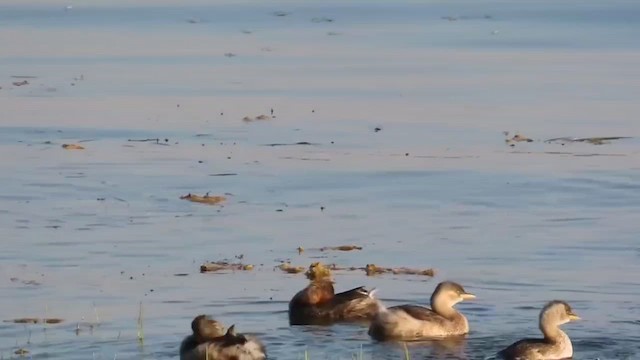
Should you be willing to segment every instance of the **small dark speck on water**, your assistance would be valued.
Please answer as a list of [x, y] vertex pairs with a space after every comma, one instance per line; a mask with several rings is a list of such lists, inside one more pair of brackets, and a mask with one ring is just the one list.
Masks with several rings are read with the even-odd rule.
[[277, 209], [276, 212], [283, 212], [283, 209]]
[[373, 130], [376, 132], [378, 132], [382, 130], [382, 128], [381, 127], [377, 127]]

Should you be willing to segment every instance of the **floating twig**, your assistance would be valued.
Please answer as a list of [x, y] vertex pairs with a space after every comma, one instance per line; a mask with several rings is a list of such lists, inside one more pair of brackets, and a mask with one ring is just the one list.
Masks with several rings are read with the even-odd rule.
[[269, 146], [273, 147], [278, 146], [289, 146], [308, 145], [308, 146], [315, 145], [321, 145], [318, 143], [313, 143], [305, 141], [300, 141], [302, 142], [290, 143], [277, 143], [265, 144], [262, 146]]
[[129, 139], [126, 141], [133, 142], [160, 142], [160, 139], [158, 138], [148, 138], [146, 139]]
[[564, 137], [549, 139], [543, 142], [547, 143], [557, 142], [560, 143], [583, 142], [590, 143], [594, 145], [601, 145], [609, 142], [615, 140], [628, 139], [633, 137], [621, 136], [617, 136], [615, 137], [592, 137], [584, 138], [568, 137]]

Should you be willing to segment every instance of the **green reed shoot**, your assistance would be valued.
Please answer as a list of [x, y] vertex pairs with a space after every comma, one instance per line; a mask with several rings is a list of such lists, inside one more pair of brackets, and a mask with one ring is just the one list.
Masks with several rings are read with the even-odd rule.
[[143, 318], [143, 304], [141, 300], [139, 307], [138, 326], [137, 336], [140, 343], [142, 344], [144, 340]]

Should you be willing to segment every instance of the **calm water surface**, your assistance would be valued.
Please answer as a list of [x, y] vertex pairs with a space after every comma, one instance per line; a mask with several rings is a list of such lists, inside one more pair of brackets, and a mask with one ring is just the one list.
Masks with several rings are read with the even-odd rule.
[[[397, 100], [405, 93], [414, 108], [435, 100], [455, 109], [482, 105], [490, 109], [509, 100], [540, 112], [547, 100], [635, 109], [640, 78], [636, 63], [639, 5], [630, 1], [599, 2], [457, 1], [453, 2], [298, 3], [87, 7], [0, 5], [0, 25], [25, 36], [29, 45], [11, 44], [9, 53], [0, 57], [2, 84], [0, 98], [6, 104], [33, 99], [0, 120], [0, 242], [0, 318], [59, 317], [66, 321], [58, 325], [0, 323], [0, 356], [9, 359], [17, 348], [27, 348], [34, 359], [173, 359], [194, 315], [208, 313], [242, 331], [259, 334], [273, 359], [301, 359], [307, 350], [311, 359], [403, 358], [403, 347], [371, 342], [363, 326], [288, 327], [286, 308], [289, 298], [307, 283], [301, 275], [285, 275], [272, 269], [283, 259], [302, 266], [318, 260], [349, 266], [380, 265], [436, 268], [437, 277], [387, 276], [369, 278], [355, 271], [335, 274], [339, 291], [362, 285], [377, 287], [385, 304], [426, 303], [437, 282], [456, 279], [478, 297], [458, 307], [468, 316], [472, 331], [465, 340], [409, 344], [413, 359], [484, 359], [521, 337], [538, 336], [537, 315], [544, 303], [553, 299], [567, 300], [584, 320], [563, 327], [573, 340], [576, 359], [640, 359], [640, 252], [638, 216], [640, 209], [640, 143], [636, 138], [605, 145], [530, 143], [506, 148], [498, 125], [487, 115], [456, 122], [424, 109], [424, 118], [369, 121], [364, 111], [331, 107], [332, 101], [368, 101], [384, 108], [387, 95]], [[474, 67], [464, 56], [455, 61], [411, 62], [410, 55], [423, 49], [479, 52], [485, 56], [567, 54], [626, 53], [631, 57], [614, 64], [573, 63], [582, 71], [599, 76], [592, 86], [554, 62], [536, 64], [552, 86], [527, 86], [516, 79], [496, 78], [502, 70], [490, 61]], [[591, 117], [554, 119], [555, 113], [539, 119], [520, 113], [519, 130], [535, 129], [537, 136], [638, 135], [637, 112], [622, 111], [606, 119]], [[116, 95], [128, 96], [129, 107], [157, 96], [210, 96], [216, 104], [206, 111], [157, 100], [158, 120], [132, 116], [128, 127], [90, 120], [108, 116], [81, 103]], [[245, 125], [240, 118], [255, 111], [226, 107], [236, 118], [218, 115], [222, 96], [238, 99], [275, 95], [283, 102], [316, 101], [321, 111], [276, 108], [276, 120]], [[179, 52], [154, 41], [159, 33], [171, 41], [230, 36], [228, 52], [248, 42], [257, 49], [275, 42], [274, 59], [258, 55], [221, 56], [225, 49]], [[147, 48], [92, 53], [74, 42], [85, 32], [106, 34], [115, 31], [150, 40]], [[65, 118], [76, 117], [76, 125], [31, 126], [43, 98], [66, 105]], [[199, 274], [200, 262], [241, 257], [256, 270], [222, 274]], [[181, 194], [208, 192], [229, 195], [224, 207], [210, 207], [178, 200]], [[38, 47], [38, 32], [71, 36], [69, 48], [58, 52]], [[193, 67], [208, 73], [181, 84], [161, 80], [176, 70], [186, 76]], [[365, 247], [362, 252], [322, 253], [312, 248], [353, 243]], [[449, 76], [475, 82], [443, 85], [410, 82], [415, 75], [441, 80]], [[29, 88], [11, 87], [12, 75], [38, 75]], [[67, 78], [82, 73], [88, 78], [82, 90], [71, 90]], [[144, 344], [136, 340], [140, 302], [143, 308]], [[63, 151], [60, 144], [83, 141], [85, 151]], [[287, 52], [286, 43], [308, 48], [309, 55]], [[314, 45], [337, 52], [319, 59]], [[268, 146], [268, 144], [309, 141], [309, 146]], [[164, 145], [126, 141], [158, 137]], [[389, 87], [357, 82], [376, 78]], [[273, 16], [274, 10], [291, 13], [283, 17]], [[309, 249], [299, 256], [297, 246]], [[303, 86], [298, 75], [311, 81]]]

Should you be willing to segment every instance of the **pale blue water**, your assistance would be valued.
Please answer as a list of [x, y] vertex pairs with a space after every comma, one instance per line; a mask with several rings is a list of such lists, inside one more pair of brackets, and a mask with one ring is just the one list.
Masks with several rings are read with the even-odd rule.
[[[91, 31], [129, 31], [143, 37], [161, 34], [187, 41], [193, 36], [229, 34], [241, 42], [243, 28], [255, 31], [245, 37], [261, 46], [273, 43], [303, 48], [316, 44], [337, 50], [326, 57], [283, 55], [239, 55], [233, 59], [211, 53], [175, 54], [167, 47], [162, 55], [92, 54], [6, 55], [0, 52], [1, 100], [34, 99], [22, 111], [3, 115], [0, 121], [0, 243], [0, 318], [59, 316], [66, 322], [49, 326], [0, 323], [0, 355], [8, 359], [19, 346], [29, 349], [34, 359], [173, 359], [194, 315], [206, 313], [261, 337], [273, 359], [301, 359], [308, 350], [311, 359], [347, 359], [362, 352], [365, 359], [402, 359], [403, 347], [371, 342], [363, 326], [288, 327], [286, 309], [289, 298], [306, 283], [303, 277], [272, 271], [280, 259], [303, 265], [319, 259], [350, 267], [374, 263], [386, 266], [435, 267], [436, 279], [405, 276], [366, 277], [360, 273], [339, 273], [336, 278], [339, 291], [362, 285], [377, 287], [386, 304], [425, 303], [439, 280], [457, 280], [479, 297], [458, 307], [468, 316], [472, 331], [464, 342], [410, 344], [412, 359], [483, 359], [522, 337], [538, 336], [537, 311], [550, 299], [564, 299], [585, 320], [563, 326], [573, 341], [576, 359], [635, 359], [640, 357], [640, 253], [638, 215], [640, 208], [640, 164], [637, 138], [600, 146], [584, 144], [560, 145], [536, 143], [505, 147], [499, 126], [486, 116], [457, 122], [433, 111], [436, 102], [456, 108], [487, 106], [498, 114], [509, 104], [524, 106], [518, 122], [547, 137], [591, 135], [596, 128], [610, 135], [638, 135], [637, 113], [569, 118], [550, 112], [545, 119], [527, 115], [556, 102], [607, 103], [634, 110], [640, 76], [633, 56], [612, 64], [580, 63], [580, 54], [633, 54], [637, 59], [640, 4], [632, 1], [494, 1], [378, 2], [314, 2], [194, 6], [85, 7], [0, 5], [0, 27], [10, 30]], [[186, 106], [172, 112], [185, 126], [154, 127], [131, 115], [130, 125], [105, 129], [90, 122], [77, 128], [52, 123], [45, 127], [26, 126], [41, 98], [77, 100], [129, 95], [132, 103], [153, 96], [212, 97], [211, 111], [195, 113]], [[218, 113], [226, 98], [274, 97], [285, 103], [310, 99], [324, 105], [315, 117], [252, 125], [224, 120]], [[402, 57], [424, 49], [463, 51], [462, 59], [475, 51], [496, 56], [574, 54], [578, 60], [533, 67], [548, 83], [527, 84], [500, 75], [526, 73], [527, 66], [504, 69], [490, 62], [467, 66], [474, 61], [414, 60]], [[372, 132], [380, 123], [331, 106], [327, 99], [362, 99], [378, 104], [405, 96], [425, 107], [423, 119], [387, 118], [380, 133]], [[205, 260], [231, 259], [240, 254], [257, 269], [247, 273], [199, 274], [198, 265]], [[178, 200], [180, 194], [209, 192], [231, 194], [225, 207], [209, 207]], [[192, 67], [245, 83], [172, 81], [171, 70], [187, 74]], [[445, 83], [441, 87], [410, 83], [412, 75], [435, 79], [481, 77], [475, 87]], [[324, 254], [310, 250], [299, 256], [295, 249], [354, 243], [365, 247], [362, 252]], [[336, 84], [298, 89], [295, 76], [307, 73], [310, 80], [336, 79]], [[84, 73], [87, 80], [76, 93], [61, 85], [63, 76]], [[399, 79], [395, 87], [360, 86], [349, 81], [374, 78]], [[139, 301], [144, 302], [144, 346], [135, 340]], [[12, 88], [10, 75], [37, 75], [32, 87]], [[62, 151], [60, 144], [82, 140], [87, 151]], [[144, 138], [167, 138], [169, 146], [126, 141]], [[253, 76], [293, 83], [290, 88], [269, 81], [254, 87]], [[40, 81], [57, 86], [56, 93], [32, 90]], [[271, 147], [265, 144], [313, 142], [311, 146]], [[592, 72], [600, 76], [592, 84], [579, 75]], [[76, 334], [77, 323], [99, 322], [93, 330], [83, 325]], [[310, 21], [323, 16], [336, 20], [327, 24]], [[273, 11], [290, 11], [288, 17], [273, 16]], [[15, 50], [21, 44], [5, 43], [1, 47]], [[92, 114], [78, 110], [79, 120]]]

